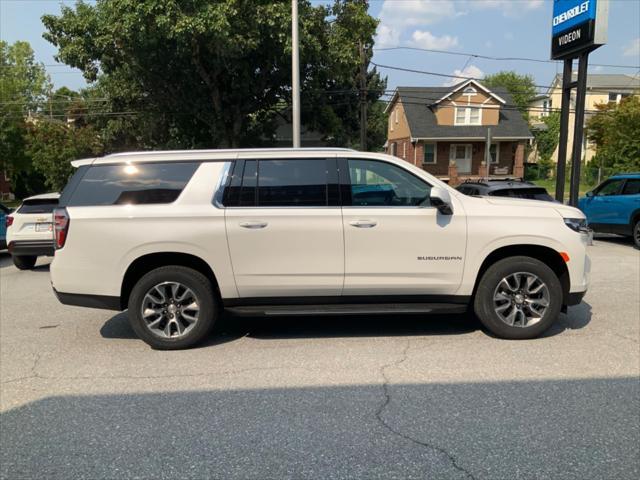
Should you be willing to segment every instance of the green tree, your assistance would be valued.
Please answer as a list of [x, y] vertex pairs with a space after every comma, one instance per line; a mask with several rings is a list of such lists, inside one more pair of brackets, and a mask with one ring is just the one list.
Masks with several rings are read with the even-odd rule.
[[636, 96], [631, 96], [621, 101], [619, 105], [605, 105], [599, 106], [599, 111], [587, 121], [587, 137], [597, 145], [597, 152], [593, 162], [600, 167], [610, 168], [619, 172], [640, 171], [640, 99]]
[[42, 110], [50, 84], [43, 65], [35, 61], [33, 51], [28, 43], [18, 41], [11, 45], [4, 41], [0, 41], [0, 171], [6, 171], [10, 176], [14, 192], [19, 195], [32, 193], [32, 186], [37, 188], [38, 180], [32, 174], [29, 157], [25, 154], [25, 138], [28, 118], [38, 114]]
[[501, 87], [506, 89], [511, 95], [518, 110], [526, 117], [528, 116], [528, 109], [531, 102], [536, 95], [536, 88], [534, 80], [531, 75], [521, 75], [514, 71], [501, 71], [497, 73], [485, 76], [481, 83], [490, 88]]
[[551, 112], [548, 116], [540, 117], [543, 125], [532, 129], [535, 143], [539, 157], [537, 164], [537, 178], [546, 178], [553, 166], [552, 156], [558, 145], [560, 128], [560, 112]]
[[34, 168], [44, 176], [48, 188], [55, 190], [61, 190], [66, 184], [73, 171], [70, 161], [80, 158], [101, 155], [103, 147], [96, 130], [91, 126], [75, 127], [59, 120], [42, 119], [29, 126], [27, 140], [27, 153], [32, 159]]
[[[44, 15], [45, 38], [59, 48], [57, 59], [82, 70], [88, 81], [98, 83], [109, 99], [113, 118], [119, 111], [135, 117], [135, 121], [121, 116], [119, 128], [134, 127], [126, 134], [116, 131], [116, 121], [109, 121], [110, 133], [124, 144], [136, 138], [142, 146], [189, 147], [243, 146], [256, 145], [271, 137], [275, 112], [290, 104], [291, 24], [289, 0], [113, 0], [97, 0], [94, 6], [80, 2], [73, 8], [63, 6], [60, 16]], [[357, 99], [356, 82], [360, 60], [357, 41], [363, 41], [370, 55], [377, 21], [368, 15], [366, 2], [338, 0], [333, 6], [316, 5], [300, 0], [300, 31], [301, 87], [304, 122], [335, 138], [346, 133], [338, 142], [351, 142], [353, 119], [357, 119], [357, 111], [350, 107]], [[377, 100], [382, 81], [372, 72], [370, 104]]]

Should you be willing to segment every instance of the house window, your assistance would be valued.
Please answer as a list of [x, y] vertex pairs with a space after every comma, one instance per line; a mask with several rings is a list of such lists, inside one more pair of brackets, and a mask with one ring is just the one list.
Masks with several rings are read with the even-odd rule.
[[618, 103], [619, 101], [619, 94], [616, 92], [610, 92], [608, 95], [608, 99], [609, 103]]
[[389, 150], [390, 155], [395, 156], [396, 156], [397, 144], [394, 142], [393, 141], [390, 145], [390, 152]]
[[472, 87], [468, 87], [464, 89], [463, 94], [471, 96], [476, 95], [477, 91]]
[[498, 164], [499, 162], [499, 145], [495, 143], [490, 145], [490, 151], [489, 149], [490, 157], [490, 163], [493, 164]]
[[[402, 158], [406, 160], [406, 149], [407, 143], [405, 142], [403, 142], [403, 154]], [[586, 139], [586, 136], [585, 137]]]
[[423, 164], [436, 164], [436, 145], [432, 143], [426, 143], [428, 144], [424, 144], [424, 153]]
[[481, 109], [477, 107], [456, 107], [455, 114], [455, 125], [481, 125]]
[[395, 131], [394, 130], [394, 124], [392, 116], [390, 116], [389, 119], [389, 127], [391, 132]]
[[397, 124], [399, 121], [399, 108], [397, 108], [393, 111], [395, 112], [395, 123]]

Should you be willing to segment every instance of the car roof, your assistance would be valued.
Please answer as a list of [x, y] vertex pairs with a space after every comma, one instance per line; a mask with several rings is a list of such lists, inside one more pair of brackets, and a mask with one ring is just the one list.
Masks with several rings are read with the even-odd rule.
[[634, 172], [630, 173], [621, 173], [613, 175], [609, 178], [640, 178], [640, 172]]
[[23, 199], [23, 203], [24, 201], [37, 200], [50, 200], [57, 199], [60, 197], [60, 193], [56, 192], [50, 192], [52, 193], [48, 193], [36, 195]]
[[474, 181], [469, 181], [462, 183], [459, 187], [465, 186], [478, 187], [488, 190], [519, 189], [529, 189], [534, 188], [543, 189], [545, 188], [537, 185], [530, 182], [514, 179], [484, 179], [486, 180]]
[[261, 148], [257, 149], [228, 149], [194, 150], [147, 151], [114, 153], [103, 157], [98, 157], [75, 160], [71, 162], [75, 168], [83, 165], [96, 164], [130, 163], [134, 162], [183, 161], [232, 160], [244, 155], [267, 156], [275, 153], [281, 155], [292, 156], [303, 153], [305, 158], [328, 153], [347, 152], [355, 152], [354, 150], [345, 148]]

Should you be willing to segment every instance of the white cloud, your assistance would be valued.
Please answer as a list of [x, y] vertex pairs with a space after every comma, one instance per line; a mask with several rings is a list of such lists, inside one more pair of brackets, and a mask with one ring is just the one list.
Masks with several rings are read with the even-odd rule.
[[382, 6], [379, 18], [380, 22], [377, 32], [376, 43], [380, 46], [398, 46], [400, 41], [400, 37], [407, 27], [414, 27], [434, 24], [446, 19], [455, 17], [465, 13], [457, 10], [453, 0], [408, 0], [399, 2], [391, 0], [385, 0]]
[[458, 45], [458, 38], [448, 35], [444, 35], [439, 37], [432, 34], [429, 31], [415, 30], [411, 36], [411, 40], [407, 42], [408, 45], [420, 48], [442, 50], [448, 50]]
[[623, 48], [623, 55], [625, 56], [640, 57], [640, 38], [635, 38], [637, 39], [632, 40], [628, 45]]
[[472, 78], [479, 79], [484, 77], [484, 73], [481, 69], [474, 65], [470, 65], [462, 70], [457, 69], [451, 74], [454, 76], [459, 78], [450, 78], [442, 84], [445, 86], [451, 86], [461, 82], [468, 78]]

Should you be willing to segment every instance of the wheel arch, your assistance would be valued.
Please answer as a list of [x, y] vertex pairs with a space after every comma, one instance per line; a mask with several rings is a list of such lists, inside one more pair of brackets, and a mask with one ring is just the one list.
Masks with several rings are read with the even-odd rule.
[[195, 255], [181, 252], [175, 252], [167, 251], [165, 252], [156, 252], [143, 255], [135, 259], [128, 267], [124, 275], [121, 287], [120, 298], [120, 303], [123, 310], [127, 308], [130, 294], [135, 284], [142, 276], [158, 267], [173, 265], [177, 265], [191, 268], [201, 273], [210, 280], [219, 300], [221, 298], [217, 279], [212, 269], [208, 263], [201, 258]]
[[570, 289], [570, 275], [566, 264], [559, 252], [549, 247], [540, 245], [530, 244], [517, 244], [500, 247], [494, 250], [484, 259], [476, 276], [473, 292], [473, 296], [475, 296], [480, 280], [489, 267], [498, 261], [508, 257], [523, 256], [534, 258], [541, 261], [550, 267], [554, 272], [561, 283], [563, 296], [563, 305], [567, 305]]
[[630, 218], [630, 226], [632, 230], [634, 226], [637, 221], [640, 221], [640, 208], [638, 208], [631, 213]]

